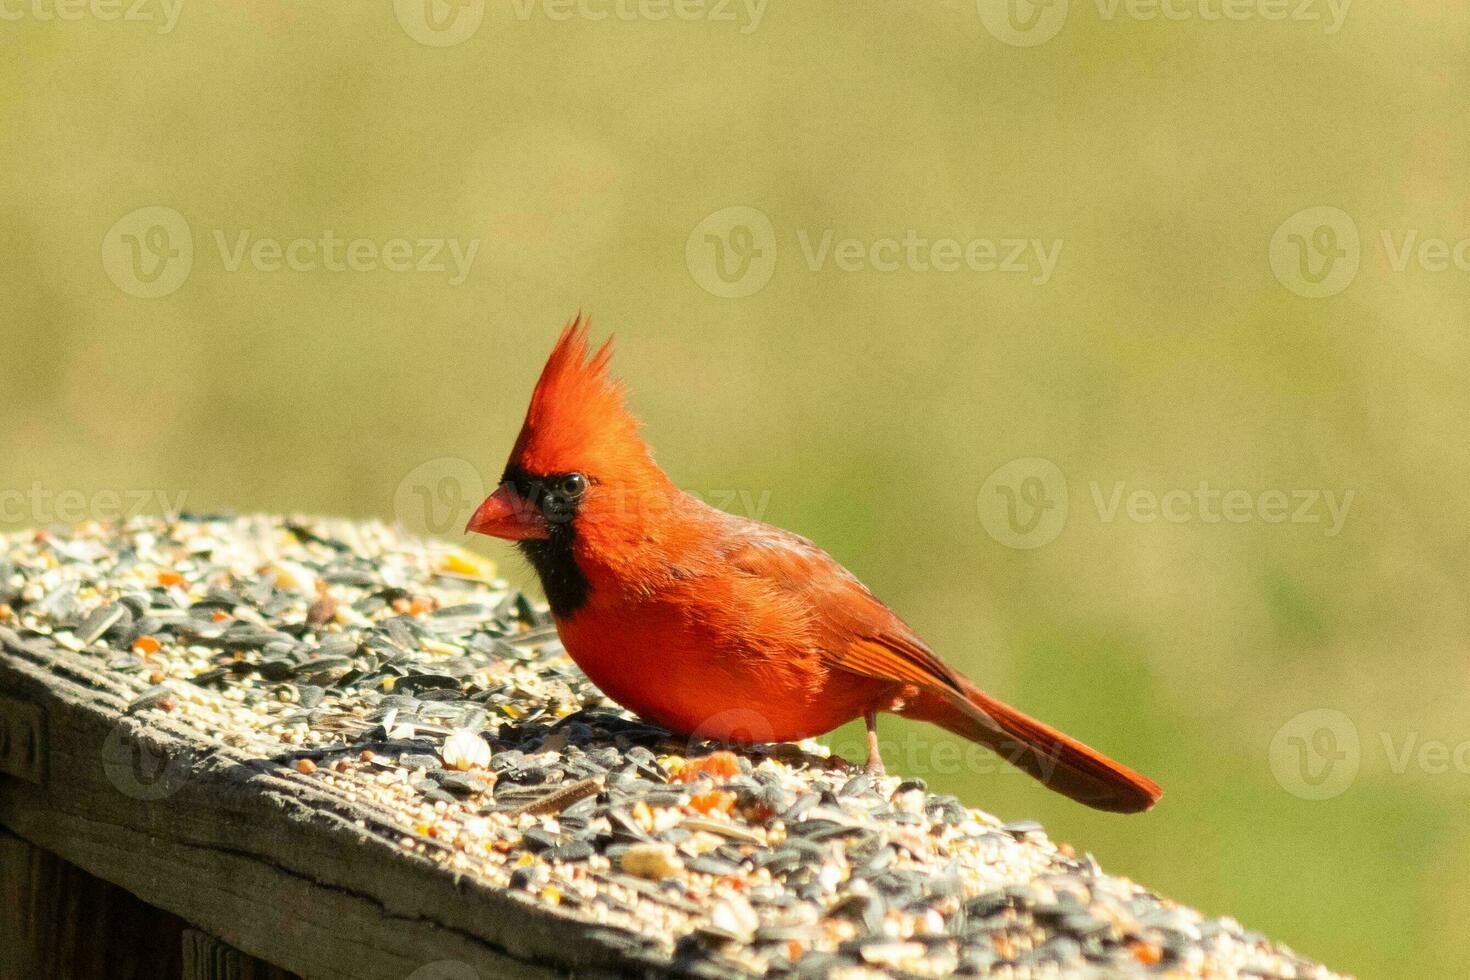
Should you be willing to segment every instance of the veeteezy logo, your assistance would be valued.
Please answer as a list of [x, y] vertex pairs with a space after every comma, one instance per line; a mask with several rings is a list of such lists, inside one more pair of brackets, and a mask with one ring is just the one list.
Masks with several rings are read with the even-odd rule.
[[[1086, 495], [1099, 525], [1224, 524], [1310, 525], [1320, 527], [1323, 537], [1334, 538], [1343, 532], [1356, 491], [1315, 488], [1253, 490], [1215, 487], [1205, 480], [1194, 486], [1157, 490], [1117, 481], [1108, 484], [1095, 480], [1088, 482]], [[1065, 473], [1054, 463], [1042, 457], [1022, 457], [1005, 463], [990, 474], [977, 495], [977, 513], [987, 533], [999, 543], [1020, 550], [1038, 548], [1055, 540], [1065, 527], [1074, 506]]]
[[[816, 274], [904, 273], [1014, 276], [1036, 286], [1046, 285], [1055, 274], [1064, 244], [1062, 239], [1004, 235], [967, 237], [934, 237], [913, 228], [871, 237], [842, 235], [834, 228], [795, 228], [792, 243], [808, 272]], [[686, 239], [685, 262], [695, 282], [711, 294], [729, 299], [748, 296], [763, 288], [773, 275], [780, 247], [774, 225], [766, 214], [752, 207], [734, 206], [715, 211], [697, 224]]]
[[177, 27], [185, 0], [0, 0], [0, 21], [18, 22], [23, 21], [71, 23], [87, 20], [102, 22], [143, 23], [157, 25], [157, 34], [168, 35]]
[[[534, 18], [556, 23], [573, 21], [604, 22], [702, 22], [737, 25], [738, 32], [747, 36], [760, 28], [770, 0], [509, 0], [512, 15], [519, 21], [526, 22]], [[486, 12], [486, 0], [394, 0], [395, 15], [404, 32], [419, 43], [432, 47], [450, 47], [467, 41], [481, 28]]]
[[850, 237], [836, 238], [833, 229], [824, 230], [817, 240], [805, 229], [797, 229], [796, 236], [808, 269], [816, 273], [831, 268], [844, 272], [876, 271], [884, 273], [901, 271], [950, 273], [967, 270], [980, 273], [1024, 274], [1033, 284], [1044, 285], [1053, 277], [1063, 244], [1062, 239], [1014, 238], [930, 239], [911, 229], [899, 237], [881, 237], [869, 240]]
[[[1205, 23], [1262, 21], [1269, 23], [1286, 22], [1319, 26], [1325, 35], [1336, 35], [1342, 28], [1352, 0], [1092, 0], [1099, 20], [1109, 23], [1125, 20], [1145, 22], [1171, 22], [1196, 21]], [[1059, 32], [1068, 18], [1069, 0], [976, 0], [982, 25], [997, 39], [1015, 47], [1031, 47], [1047, 42]]]
[[448, 284], [458, 286], [466, 280], [480, 244], [477, 238], [466, 243], [450, 238], [391, 238], [381, 241], [370, 238], [342, 239], [330, 228], [313, 238], [292, 238], [258, 237], [249, 229], [237, 230], [229, 239], [221, 228], [211, 234], [227, 272], [238, 272], [249, 258], [250, 268], [263, 272], [310, 272], [322, 269], [332, 272], [370, 272], [381, 268], [394, 273], [411, 272], [448, 275]]
[[1338, 34], [1344, 23], [1352, 0], [1093, 0], [1099, 16], [1107, 22], [1120, 18], [1143, 21], [1161, 20], [1172, 21], [1200, 20], [1206, 22], [1259, 20], [1269, 22], [1289, 22], [1322, 25], [1324, 35]]
[[509, 0], [517, 18], [524, 22], [537, 15], [556, 23], [573, 20], [602, 21], [613, 20], [625, 22], [642, 21], [656, 22], [669, 20], [737, 24], [739, 33], [748, 35], [759, 29], [770, 0]]
[[1328, 800], [1343, 794], [1355, 783], [1366, 757], [1375, 762], [1380, 751], [1383, 761], [1374, 770], [1397, 777], [1421, 776], [1470, 776], [1470, 740], [1461, 736], [1449, 738], [1426, 738], [1418, 731], [1382, 731], [1361, 733], [1357, 724], [1344, 712], [1331, 708], [1316, 708], [1301, 712], [1288, 720], [1276, 731], [1268, 750], [1269, 765], [1278, 783], [1295, 797], [1312, 801]]
[[[1268, 248], [1268, 261], [1278, 281], [1293, 293], [1308, 298], [1327, 298], [1345, 290], [1360, 272], [1364, 244], [1356, 222], [1347, 212], [1332, 206], [1316, 206], [1300, 210], [1283, 221], [1275, 231]], [[1470, 235], [1426, 234], [1417, 228], [1381, 228], [1368, 241], [1377, 243], [1380, 270], [1396, 275], [1421, 274], [1470, 273]]]
[[25, 490], [14, 488], [0, 488], [0, 524], [43, 526], [55, 524], [76, 524], [86, 520], [113, 522], [150, 513], [177, 514], [186, 506], [187, 490], [172, 492], [157, 488], [106, 489], [85, 493], [76, 489], [53, 489], [37, 481]]
[[[481, 240], [438, 237], [343, 238], [330, 228], [308, 237], [263, 236], [250, 229], [215, 229], [210, 234], [224, 272], [235, 273], [247, 268], [260, 273], [369, 273], [381, 270], [443, 277], [450, 287], [462, 284], [467, 279]], [[102, 246], [103, 269], [118, 288], [131, 295], [148, 299], [169, 295], [182, 286], [196, 262], [193, 230], [182, 214], [169, 207], [153, 206], [138, 209], [120, 218], [105, 235]]]

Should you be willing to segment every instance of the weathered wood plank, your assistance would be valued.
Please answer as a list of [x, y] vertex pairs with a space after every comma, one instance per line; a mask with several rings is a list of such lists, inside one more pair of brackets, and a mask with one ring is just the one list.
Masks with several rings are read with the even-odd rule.
[[183, 920], [151, 907], [117, 886], [86, 873], [42, 849], [0, 829], [0, 980], [35, 980], [39, 978], [68, 978], [72, 980], [150, 980], [178, 976]]
[[123, 716], [124, 699], [105, 685], [89, 685], [90, 666], [82, 657], [33, 644], [24, 655], [12, 647], [0, 654], [0, 689], [12, 699], [39, 707], [46, 720], [46, 779], [43, 785], [0, 775], [0, 823], [90, 873], [120, 885], [150, 904], [172, 912], [247, 953], [313, 980], [400, 980], [430, 963], [463, 963], [483, 977], [595, 976], [647, 971], [653, 963], [598, 940], [597, 931], [554, 911], [468, 880], [457, 881], [430, 861], [400, 852], [385, 835], [354, 824], [360, 817], [304, 780], [292, 780], [217, 743], [202, 751], [196, 737], [163, 721], [144, 729]]
[[204, 932], [194, 929], [185, 929], [182, 938], [182, 969], [181, 980], [298, 980], [295, 976], [247, 955]]

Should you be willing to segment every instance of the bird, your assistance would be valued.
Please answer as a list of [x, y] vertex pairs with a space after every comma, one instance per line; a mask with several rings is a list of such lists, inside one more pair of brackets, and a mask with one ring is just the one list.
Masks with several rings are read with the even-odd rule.
[[820, 735], [861, 716], [867, 729], [868, 773], [885, 773], [876, 730], [880, 711], [927, 722], [986, 747], [1057, 793], [1095, 809], [1122, 813], [1145, 812], [1162, 796], [1157, 783], [987, 694], [941, 659], [905, 622], [837, 561], [806, 537], [721, 510], [679, 489], [657, 464], [628, 405], [625, 384], [611, 375], [612, 337], [592, 352], [588, 340], [590, 321], [579, 313], [562, 330], [532, 392], [529, 407], [498, 485], [474, 511], [464, 530], [513, 542], [539, 577], [563, 649], [605, 695], [632, 712], [679, 735], [737, 746], [794, 741]]

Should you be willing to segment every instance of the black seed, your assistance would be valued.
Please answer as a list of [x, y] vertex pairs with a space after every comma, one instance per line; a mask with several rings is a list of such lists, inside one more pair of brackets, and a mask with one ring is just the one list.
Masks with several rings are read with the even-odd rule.
[[523, 752], [512, 749], [496, 753], [492, 757], [491, 770], [501, 773], [515, 769], [523, 765], [525, 757]]
[[348, 662], [352, 656], [357, 653], [359, 646], [358, 642], [346, 634], [329, 634], [320, 641], [320, 658], [346, 658], [341, 662]]
[[261, 661], [258, 670], [264, 679], [272, 681], [283, 681], [293, 676], [296, 671], [296, 666], [291, 660], [284, 658], [274, 658]]
[[707, 854], [698, 856], [688, 861], [686, 865], [689, 869], [700, 873], [721, 876], [730, 876], [737, 875], [740, 870], [739, 865]]
[[801, 795], [788, 807], [780, 813], [781, 818], [789, 822], [799, 821], [805, 813], [820, 802], [820, 794], [813, 792], [809, 792]]
[[160, 684], [147, 689], [130, 703], [126, 710], [130, 713], [143, 710], [154, 706], [171, 693], [167, 686]]
[[574, 841], [569, 843], [547, 849], [543, 855], [547, 860], [570, 862], [584, 860], [596, 853], [593, 845], [585, 841]]
[[140, 593], [131, 593], [122, 595], [118, 601], [128, 609], [135, 620], [144, 618], [152, 604], [150, 596]]
[[116, 628], [125, 629], [127, 623], [131, 623], [133, 617], [126, 607], [120, 604], [102, 605], [92, 611], [83, 622], [77, 633], [78, 638], [83, 644], [90, 645], [97, 642], [101, 637]]
[[823, 841], [837, 837], [861, 835], [867, 833], [864, 828], [844, 825], [828, 820], [813, 819], [800, 821], [789, 826], [788, 833], [813, 841]]
[[446, 674], [419, 673], [407, 675], [397, 682], [395, 689], [400, 686], [407, 690], [415, 693], [437, 689], [458, 689], [460, 685], [457, 679]]
[[458, 772], [447, 772], [442, 775], [430, 773], [445, 790], [460, 795], [488, 794], [492, 789], [484, 780]]
[[232, 673], [227, 667], [217, 667], [204, 670], [193, 678], [194, 683], [201, 686], [208, 686], [224, 680]]
[[642, 798], [649, 807], [671, 807], [680, 805], [686, 798], [685, 793], [674, 791], [656, 791], [643, 794]]
[[522, 785], [543, 785], [549, 783], [561, 782], [565, 775], [565, 771], [557, 767], [541, 766], [532, 766], [507, 771], [501, 777], [502, 781]]

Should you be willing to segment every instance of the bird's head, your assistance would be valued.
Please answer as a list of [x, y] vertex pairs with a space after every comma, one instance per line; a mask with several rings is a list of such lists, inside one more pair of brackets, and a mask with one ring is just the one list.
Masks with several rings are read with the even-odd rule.
[[565, 327], [539, 378], [523, 425], [496, 490], [478, 508], [465, 529], [537, 548], [536, 541], [568, 546], [578, 530], [591, 524], [628, 525], [630, 516], [645, 510], [651, 498], [667, 497], [672, 487], [638, 432], [639, 422], [627, 411], [623, 384], [610, 376], [611, 338], [592, 354], [587, 343], [587, 322], [580, 316]]

